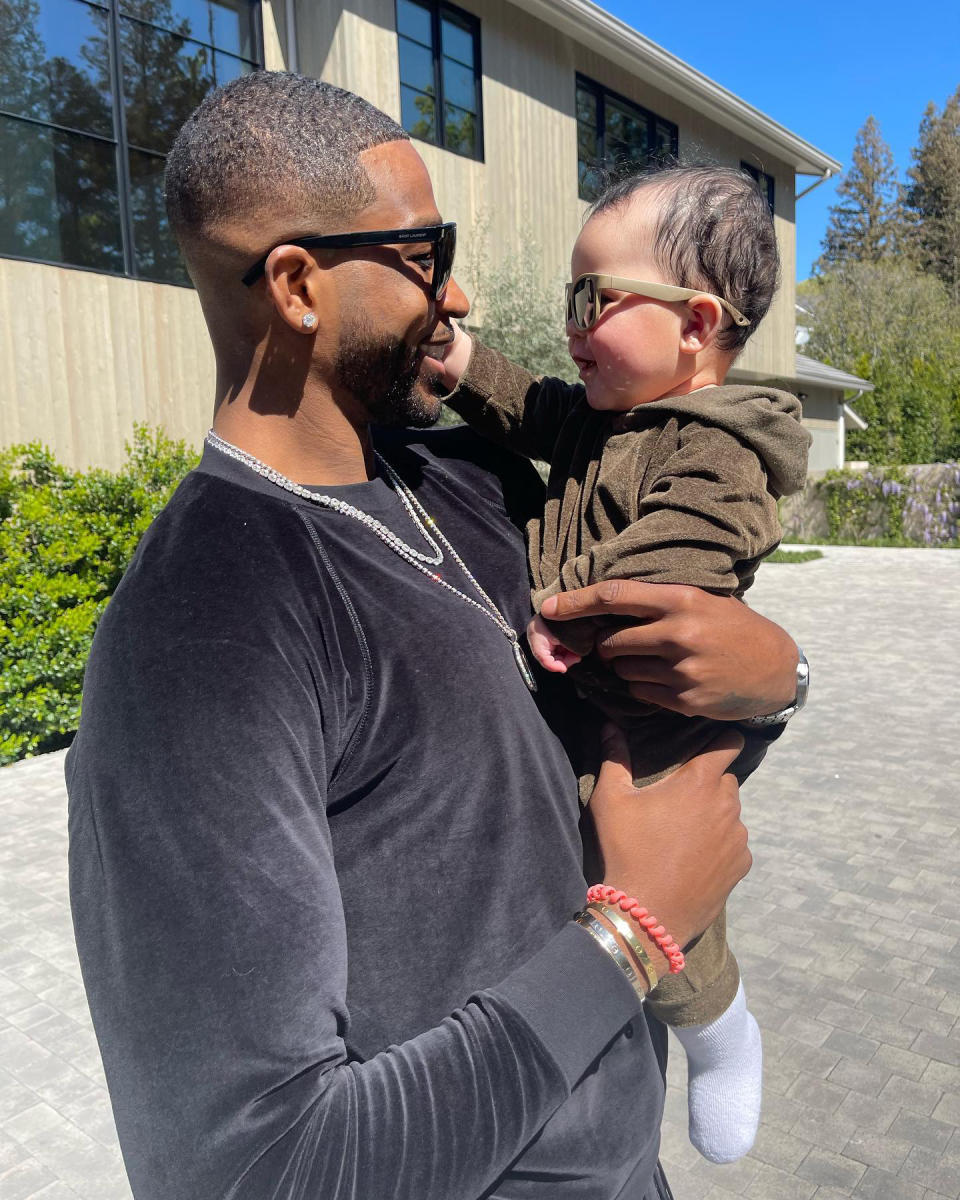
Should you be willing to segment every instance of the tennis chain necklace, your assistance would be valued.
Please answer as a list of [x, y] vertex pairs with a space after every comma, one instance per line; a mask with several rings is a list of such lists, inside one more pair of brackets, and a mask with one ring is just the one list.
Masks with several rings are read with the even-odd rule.
[[[480, 612], [494, 623], [509, 642], [520, 674], [529, 690], [535, 693], [537, 684], [516, 632], [509, 624], [424, 507], [387, 461], [375, 450], [375, 456], [386, 475], [387, 481], [400, 500], [416, 528], [432, 551], [427, 555], [409, 545], [393, 531], [369, 514], [338, 498], [310, 490], [294, 482], [256, 458], [223, 439], [210, 429], [205, 440], [212, 448], [244, 465], [262, 477], [294, 495], [354, 519], [369, 529], [397, 555], [440, 586]], [[444, 563], [444, 554], [441, 546], [445, 548], [484, 603], [480, 603], [428, 568]]]

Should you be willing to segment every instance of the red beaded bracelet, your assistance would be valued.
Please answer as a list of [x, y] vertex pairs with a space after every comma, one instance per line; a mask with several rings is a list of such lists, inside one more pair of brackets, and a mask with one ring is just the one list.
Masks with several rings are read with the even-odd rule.
[[679, 973], [684, 969], [685, 959], [682, 951], [676, 942], [654, 916], [634, 898], [629, 896], [623, 891], [608, 885], [596, 884], [587, 889], [587, 902], [603, 902], [617, 906], [638, 923], [649, 937], [653, 939], [668, 960], [670, 973]]

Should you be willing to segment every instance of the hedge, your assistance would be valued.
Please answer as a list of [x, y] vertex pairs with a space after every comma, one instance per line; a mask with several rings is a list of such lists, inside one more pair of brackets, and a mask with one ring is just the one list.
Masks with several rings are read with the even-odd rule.
[[781, 502], [781, 519], [785, 541], [857, 545], [874, 545], [955, 548], [960, 544], [960, 463], [941, 463], [916, 466], [893, 466], [829, 471], [819, 479], [808, 481], [804, 492]]
[[75, 473], [61, 466], [46, 447], [35, 442], [0, 452], [0, 765], [69, 745], [78, 721], [83, 670], [96, 626], [145, 529], [198, 458], [183, 442], [174, 442], [160, 432], [138, 425], [119, 473], [98, 469]]

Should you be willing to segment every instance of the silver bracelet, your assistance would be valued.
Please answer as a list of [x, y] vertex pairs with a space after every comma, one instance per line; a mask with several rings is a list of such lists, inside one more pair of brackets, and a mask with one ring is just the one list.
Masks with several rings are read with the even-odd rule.
[[809, 664], [802, 650], [798, 645], [798, 661], [796, 671], [796, 692], [794, 701], [786, 707], [768, 715], [748, 718], [739, 723], [752, 728], [760, 728], [783, 724], [803, 708], [806, 702], [809, 690], [810, 678], [810, 671]]
[[638, 975], [621, 949], [610, 931], [605, 928], [599, 920], [587, 911], [582, 911], [574, 916], [575, 921], [590, 934], [613, 960], [627, 978], [639, 999], [643, 1001], [646, 996], [646, 991]]

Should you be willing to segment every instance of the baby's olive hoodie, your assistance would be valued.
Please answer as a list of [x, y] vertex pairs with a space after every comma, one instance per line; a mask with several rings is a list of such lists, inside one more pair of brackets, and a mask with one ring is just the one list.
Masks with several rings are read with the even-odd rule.
[[781, 541], [776, 500], [804, 486], [810, 436], [800, 423], [801, 403], [790, 393], [767, 387], [722, 385], [642, 404], [622, 413], [598, 412], [589, 407], [583, 386], [535, 376], [475, 340], [468, 369], [446, 402], [477, 431], [523, 454], [550, 463], [544, 514], [531, 519], [527, 531], [534, 606], [538, 611], [545, 597], [614, 577], [699, 586], [716, 593], [740, 596], [752, 583], [757, 566]]

